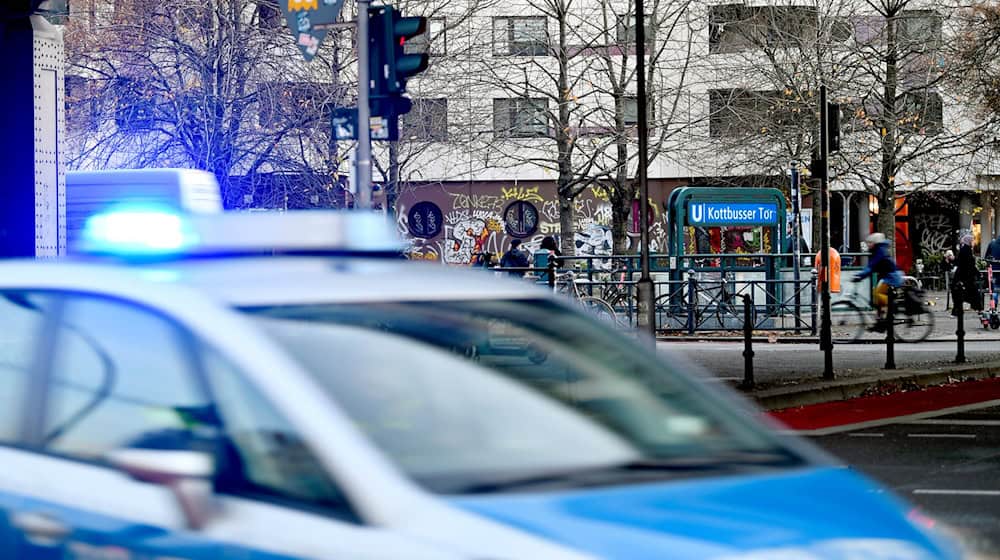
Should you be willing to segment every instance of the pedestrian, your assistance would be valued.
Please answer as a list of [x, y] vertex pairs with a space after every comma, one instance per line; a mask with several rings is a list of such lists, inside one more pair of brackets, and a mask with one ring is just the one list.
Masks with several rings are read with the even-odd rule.
[[995, 268], [1000, 265], [1000, 235], [998, 235], [996, 239], [992, 240], [988, 246], [985, 257], [993, 262]]
[[884, 323], [885, 309], [888, 305], [888, 291], [890, 286], [897, 288], [902, 286], [902, 275], [889, 252], [889, 243], [884, 234], [876, 232], [869, 235], [866, 241], [870, 254], [869, 262], [863, 270], [854, 276], [853, 281], [858, 282], [874, 274], [878, 281], [873, 292], [873, 302], [876, 307], [877, 322], [873, 330], [880, 332], [884, 331], [886, 327]]
[[982, 298], [979, 291], [979, 273], [972, 247], [973, 237], [970, 233], [961, 235], [959, 251], [956, 260], [956, 267], [954, 275], [953, 293], [954, 305], [952, 314], [957, 315], [960, 307], [965, 303], [969, 303], [971, 308], [976, 311], [983, 311]]
[[[525, 268], [529, 266], [529, 260], [527, 254], [521, 249], [522, 240], [516, 238], [511, 241], [509, 250], [503, 254], [500, 260], [500, 266], [503, 268]], [[510, 270], [507, 274], [511, 276], [523, 277], [525, 271], [521, 270]]]
[[[561, 252], [558, 247], [555, 238], [551, 236], [545, 236], [541, 242], [538, 250], [533, 255], [533, 266], [536, 268], [547, 269], [550, 260], [561, 256]], [[539, 276], [543, 281], [547, 281], [548, 277], [547, 273], [543, 273]], [[554, 265], [558, 268], [559, 264], [557, 260]]]
[[[794, 267], [794, 252], [795, 240], [793, 224], [790, 223], [787, 228], [786, 239], [784, 250], [784, 252], [789, 254], [789, 256], [786, 260], [788, 267]], [[798, 236], [798, 240], [800, 259], [803, 255], [807, 256], [811, 254], [808, 244], [804, 237], [800, 232]]]

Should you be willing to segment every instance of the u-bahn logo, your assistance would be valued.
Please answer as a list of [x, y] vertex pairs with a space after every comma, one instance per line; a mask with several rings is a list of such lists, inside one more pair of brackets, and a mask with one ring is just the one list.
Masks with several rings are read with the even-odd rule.
[[314, 10], [318, 9], [318, 0], [288, 0], [288, 11], [293, 12], [305, 10]]

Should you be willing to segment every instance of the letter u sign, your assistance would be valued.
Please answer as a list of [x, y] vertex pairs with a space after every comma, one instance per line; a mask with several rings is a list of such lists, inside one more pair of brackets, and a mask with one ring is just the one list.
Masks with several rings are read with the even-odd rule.
[[690, 208], [690, 217], [689, 221], [692, 223], [700, 223], [704, 221], [704, 204], [692, 204]]

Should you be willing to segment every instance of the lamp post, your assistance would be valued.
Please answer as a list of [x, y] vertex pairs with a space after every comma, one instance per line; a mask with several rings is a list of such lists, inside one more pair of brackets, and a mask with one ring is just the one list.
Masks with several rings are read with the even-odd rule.
[[653, 296], [653, 284], [650, 273], [648, 202], [649, 198], [647, 175], [648, 159], [648, 144], [647, 99], [645, 79], [645, 37], [643, 0], [636, 0], [635, 27], [637, 88], [638, 146], [638, 177], [640, 197], [639, 211], [640, 215], [640, 277], [637, 283], [638, 309], [637, 318], [640, 329], [648, 332], [651, 336], [655, 336], [655, 326]]

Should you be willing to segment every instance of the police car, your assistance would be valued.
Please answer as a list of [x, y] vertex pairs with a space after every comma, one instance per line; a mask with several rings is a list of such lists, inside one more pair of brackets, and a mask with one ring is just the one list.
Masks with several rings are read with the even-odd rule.
[[929, 532], [921, 517], [881, 488], [798, 440], [780, 437], [734, 396], [698, 382], [680, 361], [669, 362], [537, 286], [397, 259], [399, 244], [380, 217], [363, 214], [245, 214], [185, 217], [157, 210], [129, 209], [92, 216], [83, 232], [88, 259], [0, 263], [0, 558], [163, 559], [271, 558], [524, 560], [529, 559], [938, 559], [959, 557], [950, 543]]

